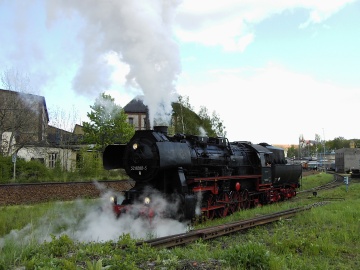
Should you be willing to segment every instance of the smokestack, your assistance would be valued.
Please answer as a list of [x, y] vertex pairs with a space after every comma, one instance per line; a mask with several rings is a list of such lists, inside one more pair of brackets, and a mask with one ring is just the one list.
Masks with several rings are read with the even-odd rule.
[[162, 133], [167, 136], [168, 134], [168, 126], [154, 126], [154, 131]]

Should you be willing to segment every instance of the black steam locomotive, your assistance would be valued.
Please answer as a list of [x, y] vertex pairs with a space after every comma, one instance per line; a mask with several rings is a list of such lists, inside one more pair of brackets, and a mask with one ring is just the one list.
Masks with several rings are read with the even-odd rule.
[[114, 204], [114, 210], [118, 216], [129, 211], [136, 202], [140, 202], [147, 206], [140, 211], [146, 215], [153, 216], [157, 208], [151, 206], [152, 196], [149, 190], [156, 190], [172, 202], [177, 202], [177, 211], [172, 210], [167, 213], [176, 218], [191, 219], [199, 215], [208, 219], [216, 217], [223, 217], [236, 211], [258, 205], [271, 203], [294, 197], [299, 186], [299, 180], [302, 175], [302, 165], [290, 165], [286, 163], [283, 149], [272, 146], [265, 143], [258, 144], [242, 141], [229, 142], [226, 138], [178, 134], [169, 137], [167, 133], [167, 127], [159, 126], [151, 130], [137, 131], [128, 144], [107, 146], [103, 155], [103, 164], [105, 169], [123, 168], [126, 172], [136, 183], [134, 187], [125, 193], [125, 199], [119, 204]]

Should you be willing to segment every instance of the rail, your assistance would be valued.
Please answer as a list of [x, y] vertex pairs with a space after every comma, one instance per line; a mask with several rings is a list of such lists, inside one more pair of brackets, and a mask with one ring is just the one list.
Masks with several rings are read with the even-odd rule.
[[257, 217], [251, 219], [238, 221], [198, 230], [191, 231], [187, 233], [178, 234], [144, 241], [137, 242], [136, 245], [141, 245], [145, 244], [152, 247], [161, 248], [169, 248], [194, 242], [200, 239], [206, 240], [218, 237], [227, 235], [244, 230], [274, 222], [283, 219], [296, 215], [298, 213], [312, 209], [313, 207], [322, 205], [328, 202], [323, 202], [314, 204], [308, 206], [295, 208]]
[[312, 192], [316, 192], [320, 190], [332, 189], [341, 185], [344, 183], [344, 176], [340, 174], [333, 172], [326, 172], [333, 175], [333, 181], [330, 182], [323, 185], [318, 186], [310, 189], [298, 191], [297, 193], [299, 194]]

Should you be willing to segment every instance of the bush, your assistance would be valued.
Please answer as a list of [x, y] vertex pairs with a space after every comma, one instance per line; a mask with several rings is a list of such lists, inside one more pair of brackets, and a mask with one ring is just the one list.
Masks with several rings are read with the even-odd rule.
[[[123, 169], [119, 170], [113, 170], [109, 171], [104, 169], [103, 167], [101, 155], [99, 152], [89, 152], [85, 149], [81, 149], [76, 162], [77, 166], [74, 171], [67, 171], [62, 168], [59, 159], [56, 163], [54, 168], [49, 168], [38, 160], [26, 161], [24, 159], [18, 158], [16, 164], [16, 174], [15, 183], [26, 183], [49, 182], [53, 181], [60, 182], [85, 181], [119, 179], [129, 178], [128, 177]], [[5, 184], [14, 182], [13, 179], [13, 163], [11, 157], [0, 156], [0, 184]]]
[[17, 163], [17, 182], [28, 183], [33, 183], [37, 182], [50, 181], [51, 179], [51, 173], [50, 171], [45, 165], [38, 161], [28, 161], [28, 162], [20, 159]]
[[270, 257], [268, 252], [264, 245], [258, 243], [254, 243], [250, 241], [243, 245], [237, 245], [231, 248], [226, 252], [225, 257], [226, 262], [232, 267], [236, 267], [240, 269], [270, 269]]
[[77, 166], [78, 170], [80, 176], [85, 177], [91, 177], [89, 176], [95, 177], [93, 176], [98, 177], [101, 173], [103, 169], [102, 165], [102, 161], [100, 157], [98, 156], [101, 155], [97, 152], [87, 152], [86, 149], [81, 149], [79, 155], [77, 162]]
[[13, 176], [13, 165], [11, 157], [5, 157], [0, 155], [0, 182], [1, 184], [8, 183], [9, 181]]
[[[33, 161], [27, 161], [18, 158], [16, 162], [16, 169], [15, 182], [20, 183], [32, 183], [36, 182], [49, 181], [52, 179], [52, 175], [51, 170], [46, 167], [45, 165], [40, 162], [35, 160]], [[13, 175], [14, 165], [11, 157], [0, 156], [0, 183], [3, 184], [13, 182]]]
[[81, 149], [78, 155], [76, 163], [77, 167], [76, 171], [72, 174], [82, 180], [99, 180], [118, 179], [122, 179], [127, 177], [124, 170], [115, 170], [109, 171], [104, 169], [100, 152], [90, 151], [85, 150], [87, 149]]

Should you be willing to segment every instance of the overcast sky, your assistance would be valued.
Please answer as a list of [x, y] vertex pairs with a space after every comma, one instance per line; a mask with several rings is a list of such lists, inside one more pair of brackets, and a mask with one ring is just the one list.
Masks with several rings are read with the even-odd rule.
[[0, 0], [0, 31], [2, 38], [0, 49], [0, 72], [7, 70], [16, 70], [29, 76], [31, 87], [46, 98], [48, 109], [61, 108], [71, 111], [75, 105], [81, 121], [86, 121], [86, 114], [100, 93], [105, 92], [114, 97], [119, 105], [124, 106], [134, 97], [140, 94], [145, 94], [145, 102], [151, 109], [151, 116], [169, 115], [171, 101], [176, 99], [176, 94], [188, 96], [196, 112], [204, 105], [211, 112], [216, 111], [224, 123], [229, 139], [276, 144], [297, 144], [300, 135], [309, 140], [315, 139], [315, 133], [328, 140], [341, 136], [347, 139], [360, 138], [359, 119], [360, 86], [360, 1], [350, 0], [286, 0], [278, 1], [258, 0], [244, 1], [228, 0], [182, 0], [149, 0], [145, 1], [125, 0], [114, 1], [106, 0], [45, 0]]

